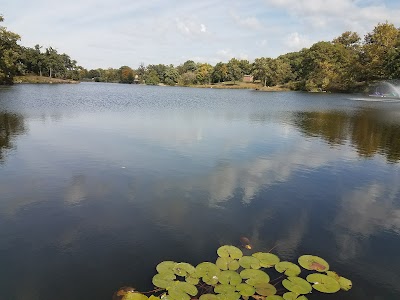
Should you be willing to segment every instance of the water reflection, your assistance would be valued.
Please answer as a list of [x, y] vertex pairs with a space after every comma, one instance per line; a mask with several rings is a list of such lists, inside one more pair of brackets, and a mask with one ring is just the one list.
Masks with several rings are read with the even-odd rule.
[[324, 139], [331, 145], [335, 145], [344, 144], [349, 141], [357, 150], [358, 154], [362, 157], [371, 157], [379, 153], [384, 155], [389, 162], [398, 162], [400, 159], [400, 125], [398, 120], [392, 121], [387, 119], [388, 112], [384, 112], [372, 109], [366, 109], [351, 113], [340, 111], [302, 112], [295, 113], [295, 123], [301, 131], [310, 136], [318, 136]]
[[12, 141], [17, 135], [24, 134], [26, 131], [22, 115], [16, 114], [12, 114], [5, 112], [0, 112], [0, 162], [3, 161], [7, 150], [13, 149], [13, 145]]

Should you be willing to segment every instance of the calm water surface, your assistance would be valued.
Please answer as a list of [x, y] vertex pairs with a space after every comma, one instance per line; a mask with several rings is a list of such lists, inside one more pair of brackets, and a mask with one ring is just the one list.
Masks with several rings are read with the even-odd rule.
[[276, 245], [274, 252], [284, 259], [295, 260], [302, 254], [315, 254], [327, 259], [333, 269], [353, 280], [354, 289], [334, 295], [311, 294], [309, 299], [400, 299], [400, 103], [360, 102], [348, 95], [291, 93], [267, 93], [243, 90], [196, 89], [106, 84], [84, 83], [77, 85], [19, 85], [0, 89], [0, 300], [64, 300], [111, 299], [113, 292], [123, 285], [132, 285], [143, 291], [150, 289], [155, 266], [162, 260], [184, 261], [195, 264], [216, 259], [216, 249], [223, 244], [238, 244], [241, 235], [250, 238], [256, 250], [266, 251]]

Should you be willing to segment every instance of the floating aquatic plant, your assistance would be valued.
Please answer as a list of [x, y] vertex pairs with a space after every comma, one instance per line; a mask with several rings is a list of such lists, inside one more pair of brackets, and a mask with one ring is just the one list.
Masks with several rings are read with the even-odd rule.
[[[298, 265], [292, 262], [282, 261], [274, 254], [266, 252], [258, 252], [244, 256], [242, 250], [234, 246], [226, 245], [217, 249], [218, 258], [215, 263], [211, 262], [203, 262], [195, 266], [185, 262], [163, 261], [156, 266], [157, 274], [151, 279], [156, 289], [146, 293], [141, 293], [131, 288], [123, 288], [114, 294], [114, 300], [189, 300], [193, 299], [206, 300], [234, 300], [245, 299], [264, 300], [307, 300], [307, 295], [313, 290], [323, 293], [335, 293], [341, 290], [348, 291], [352, 286], [352, 282], [329, 269], [329, 264], [323, 259], [317, 256], [309, 255], [301, 255], [298, 260], [299, 265], [305, 269], [304, 278], [300, 277], [302, 270]], [[148, 297], [144, 294], [152, 294]]]

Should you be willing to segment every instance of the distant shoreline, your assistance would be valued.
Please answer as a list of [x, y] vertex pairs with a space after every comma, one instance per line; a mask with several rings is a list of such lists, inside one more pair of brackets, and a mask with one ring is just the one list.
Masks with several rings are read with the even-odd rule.
[[14, 79], [14, 83], [17, 84], [74, 84], [81, 83], [78, 81], [61, 79], [57, 78], [52, 78], [44, 76], [37, 76], [29, 75], [27, 76], [15, 76]]

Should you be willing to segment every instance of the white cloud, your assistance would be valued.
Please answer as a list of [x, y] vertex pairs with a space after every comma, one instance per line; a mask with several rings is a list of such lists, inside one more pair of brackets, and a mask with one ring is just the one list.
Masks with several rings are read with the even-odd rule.
[[299, 50], [305, 47], [309, 47], [311, 44], [311, 43], [310, 39], [305, 36], [302, 35], [297, 32], [295, 32], [288, 35], [285, 41], [285, 45], [290, 49], [288, 50]]
[[251, 29], [256, 30], [262, 29], [263, 27], [260, 21], [260, 20], [253, 16], [251, 17], [242, 17], [240, 16], [235, 12], [231, 10], [230, 13], [231, 16], [235, 23], [243, 27]]

